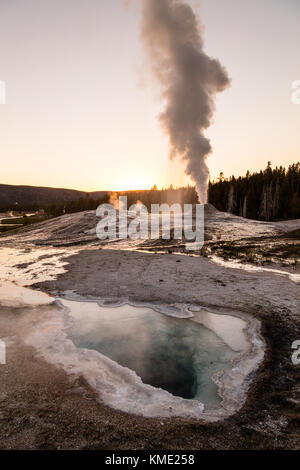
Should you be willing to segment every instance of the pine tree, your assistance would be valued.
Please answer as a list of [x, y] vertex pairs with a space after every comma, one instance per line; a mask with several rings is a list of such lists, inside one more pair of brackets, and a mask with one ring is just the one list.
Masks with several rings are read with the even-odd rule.
[[244, 199], [243, 212], [242, 216], [245, 218], [247, 217], [247, 194]]
[[235, 196], [234, 191], [234, 186], [235, 185], [231, 184], [229, 189], [228, 198], [227, 211], [233, 214], [236, 207], [236, 202], [234, 196]]

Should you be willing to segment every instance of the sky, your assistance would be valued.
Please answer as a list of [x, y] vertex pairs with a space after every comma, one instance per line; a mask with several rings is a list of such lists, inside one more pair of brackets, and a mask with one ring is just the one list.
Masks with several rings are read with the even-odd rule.
[[[145, 64], [144, 52], [140, 39], [140, 2], [135, 0], [125, 9], [123, 0], [0, 0], [0, 79], [6, 83], [6, 104], [0, 104], [0, 148], [1, 164], [0, 183], [71, 188], [87, 191], [106, 190], [148, 189], [155, 184], [159, 187], [184, 185], [190, 182], [180, 161], [170, 161], [168, 140], [159, 126], [157, 117], [163, 108], [160, 98], [160, 91], [153, 81]], [[217, 97], [214, 122], [207, 134], [211, 140], [213, 152], [208, 161], [212, 180], [222, 172], [227, 176], [245, 174], [247, 170], [256, 171], [266, 167], [268, 160], [274, 165], [287, 166], [300, 160], [300, 105], [292, 104], [292, 83], [300, 78], [299, 48], [300, 44], [300, 1], [294, 0], [189, 0], [190, 4], [194, 6], [205, 29], [205, 51], [213, 57], [217, 57], [226, 68], [232, 80], [231, 88]]]

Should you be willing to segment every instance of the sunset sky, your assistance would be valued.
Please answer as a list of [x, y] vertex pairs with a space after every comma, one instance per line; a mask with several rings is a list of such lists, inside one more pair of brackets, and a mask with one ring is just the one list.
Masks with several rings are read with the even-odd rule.
[[[7, 83], [7, 103], [0, 106], [0, 127], [1, 183], [73, 188], [88, 191], [103, 190], [147, 189], [156, 184], [160, 186], [188, 184], [182, 163], [168, 160], [168, 141], [159, 126], [157, 116], [163, 108], [159, 98], [159, 91], [145, 66], [143, 50], [140, 39], [140, 3], [136, 0], [126, 9], [122, 0], [0, 0], [0, 79]], [[270, 159], [274, 165], [288, 165], [300, 160], [300, 107], [291, 103], [292, 82], [300, 79], [300, 0], [202, 0], [187, 2], [196, 7], [205, 28], [205, 51], [210, 55], [218, 58], [227, 69], [232, 81], [231, 88], [218, 96], [214, 124], [208, 132], [214, 151], [208, 160], [212, 178], [216, 178], [221, 171], [227, 176], [244, 174], [248, 169], [252, 171], [264, 168]]]

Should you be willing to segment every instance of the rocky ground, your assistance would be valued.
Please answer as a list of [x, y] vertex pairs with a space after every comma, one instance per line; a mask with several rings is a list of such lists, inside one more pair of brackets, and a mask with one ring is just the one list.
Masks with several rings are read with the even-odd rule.
[[[300, 449], [300, 368], [291, 363], [292, 343], [300, 338], [300, 292], [298, 284], [285, 275], [229, 268], [218, 264], [205, 256], [178, 254], [168, 247], [165, 253], [133, 251], [116, 246], [107, 247], [97, 241], [93, 232], [95, 214], [87, 213], [59, 218], [0, 240], [0, 246], [12, 250], [6, 278], [17, 281], [19, 277], [26, 285], [35, 283], [34, 288], [60, 296], [77, 294], [91, 300], [100, 298], [172, 303], [189, 302], [202, 306], [236, 310], [250, 314], [262, 321], [262, 332], [267, 344], [266, 356], [248, 394], [247, 402], [238, 413], [221, 422], [209, 424], [200, 421], [175, 418], [145, 418], [116, 411], [98, 401], [94, 391], [80, 377], [70, 376], [60, 368], [55, 368], [38, 357], [35, 350], [24, 345], [20, 331], [26, 329], [26, 315], [13, 314], [5, 307], [1, 307], [0, 320], [0, 336], [8, 341], [8, 365], [0, 367], [0, 448], [37, 449], [51, 448], [106, 449]], [[299, 229], [300, 221], [272, 224], [249, 221], [211, 210], [206, 228], [208, 243], [241, 243], [252, 238], [264, 245], [263, 237], [273, 238], [275, 242], [286, 234]], [[61, 255], [67, 266], [56, 276], [50, 275], [57, 265], [57, 252], [51, 251], [48, 258], [39, 259], [54, 245], [62, 249]], [[20, 264], [20, 254], [26, 250], [33, 255], [31, 260]], [[43, 314], [43, 308], [37, 308], [37, 318]], [[77, 248], [64, 249], [68, 243]]]

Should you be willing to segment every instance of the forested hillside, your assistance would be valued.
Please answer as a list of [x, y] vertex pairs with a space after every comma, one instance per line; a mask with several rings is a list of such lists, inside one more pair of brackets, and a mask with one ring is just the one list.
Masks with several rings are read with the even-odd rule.
[[[1, 212], [13, 210], [18, 211], [34, 211], [43, 208], [45, 208], [53, 204], [60, 204], [64, 202], [72, 202], [86, 197], [86, 193], [81, 191], [66, 189], [51, 188], [30, 186], [24, 186], [6, 185], [0, 184], [0, 210]], [[104, 196], [107, 192], [95, 192], [93, 193], [89, 193], [89, 196], [94, 199], [98, 199]]]
[[226, 211], [246, 218], [270, 221], [274, 220], [300, 218], [300, 163], [291, 165], [287, 170], [282, 167], [272, 169], [270, 161], [266, 169], [257, 173], [250, 174], [248, 171], [246, 176], [235, 178], [233, 175], [230, 179], [224, 178], [222, 172], [216, 182], [209, 182], [209, 202], [222, 211]]

